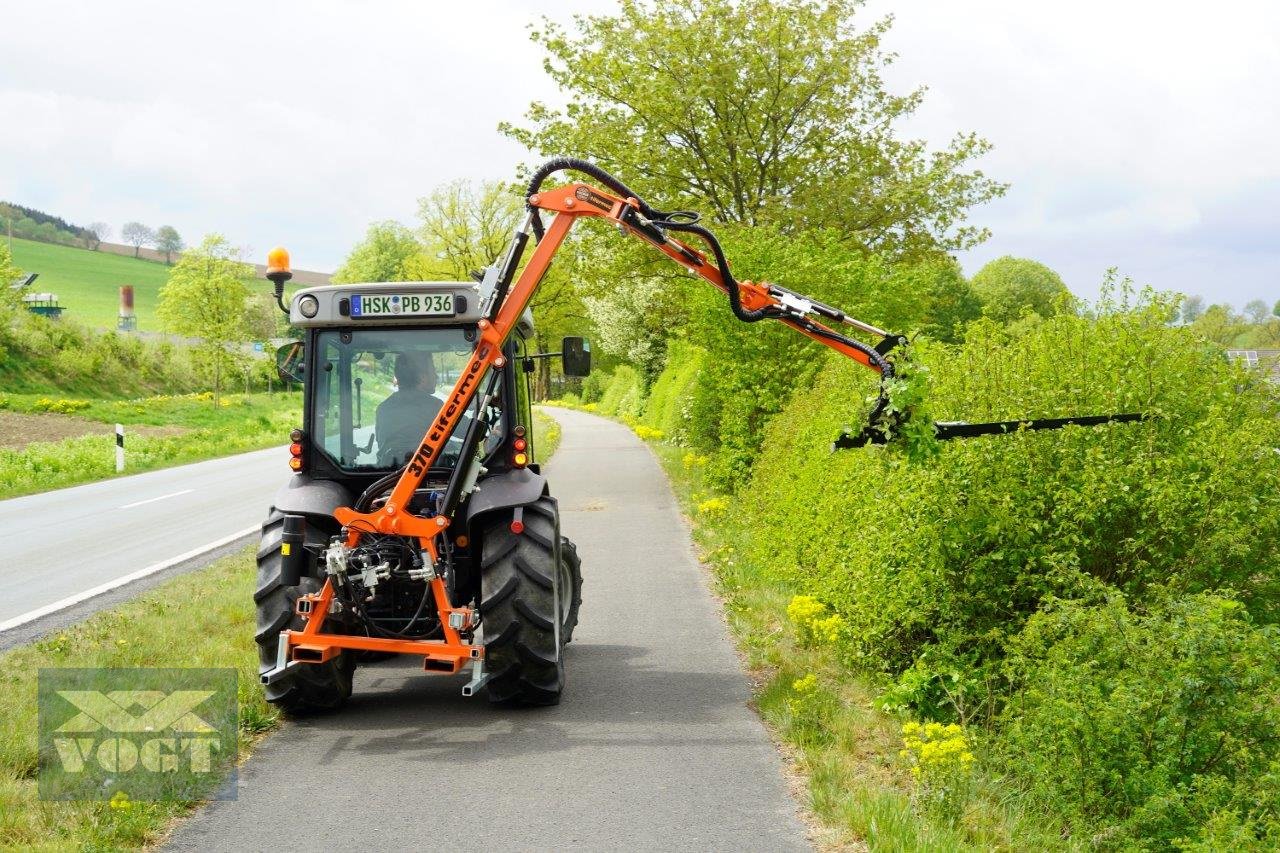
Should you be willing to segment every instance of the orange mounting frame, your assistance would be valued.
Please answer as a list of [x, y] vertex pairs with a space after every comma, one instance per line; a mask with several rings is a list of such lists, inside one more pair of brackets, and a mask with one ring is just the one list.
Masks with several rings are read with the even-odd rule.
[[[334, 516], [345, 528], [348, 546], [355, 546], [364, 533], [393, 534], [417, 539], [427, 561], [434, 565], [438, 558], [437, 538], [447, 530], [453, 520], [442, 515], [426, 518], [409, 513], [406, 507], [474, 397], [488, 369], [505, 366], [504, 345], [531, 300], [552, 259], [579, 216], [603, 218], [654, 247], [721, 290], [727, 290], [716, 264], [684, 243], [669, 237], [660, 243], [624, 220], [625, 211], [639, 207], [636, 198], [625, 199], [583, 183], [573, 183], [529, 196], [529, 206], [555, 214], [530, 259], [509, 290], [493, 321], [480, 320], [477, 344], [468, 363], [384, 505], [375, 511], [362, 513], [346, 506], [334, 510]], [[471, 609], [452, 607], [442, 578], [431, 580], [433, 597], [444, 633], [444, 641], [383, 639], [321, 632], [334, 599], [333, 580], [328, 579], [319, 593], [298, 599], [306, 603], [305, 628], [281, 632], [285, 661], [314, 664], [331, 659], [339, 649], [359, 649], [424, 655], [424, 666], [429, 672], [456, 673], [466, 662], [483, 660], [483, 647], [464, 643], [457, 628], [450, 626], [450, 614], [462, 614], [463, 632], [476, 622]], [[880, 368], [863, 352], [813, 330], [831, 330], [811, 320], [808, 328], [785, 316], [778, 319], [792, 328], [878, 372]], [[763, 283], [738, 282], [741, 303], [748, 310], [782, 306]]]

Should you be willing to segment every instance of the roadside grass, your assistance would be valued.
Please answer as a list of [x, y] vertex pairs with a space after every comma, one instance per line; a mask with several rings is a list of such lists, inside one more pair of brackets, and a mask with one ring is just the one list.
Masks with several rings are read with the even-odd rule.
[[205, 568], [168, 581], [136, 599], [27, 646], [0, 653], [0, 848], [30, 850], [108, 850], [138, 847], [159, 842], [173, 821], [197, 807], [198, 802], [133, 802], [113, 808], [108, 802], [40, 800], [37, 787], [37, 673], [40, 668], [117, 668], [132, 667], [233, 668], [238, 671], [239, 753], [243, 759], [254, 744], [278, 724], [278, 714], [264, 701], [258, 681], [254, 639], [254, 550], [250, 547]]
[[1072, 849], [1003, 781], [978, 769], [959, 789], [940, 797], [917, 782], [903, 756], [902, 718], [878, 705], [879, 690], [873, 679], [855, 673], [842, 663], [831, 645], [803, 643], [785, 615], [794, 594], [740, 554], [734, 544], [744, 540], [751, 520], [731, 499], [716, 495], [701, 479], [705, 460], [681, 447], [657, 441], [651, 431], [645, 438], [664, 468], [685, 514], [689, 517], [702, 559], [713, 571], [731, 628], [754, 683], [756, 709], [802, 776], [808, 793], [807, 807], [820, 824], [819, 847], [903, 851], [1048, 850]]
[[555, 452], [561, 441], [561, 429], [559, 423], [553, 418], [535, 406], [533, 410], [532, 439], [532, 445], [536, 462], [545, 464]]
[[[79, 400], [39, 395], [3, 395], [0, 407], [22, 412], [55, 411], [102, 423], [101, 433], [50, 442], [33, 442], [20, 451], [0, 447], [0, 499], [115, 477], [115, 438], [111, 425], [118, 422], [126, 425], [126, 458], [125, 475], [285, 444], [289, 431], [300, 423], [301, 395], [295, 392], [223, 396], [216, 408], [207, 393], [175, 396], [163, 395], [127, 400]], [[129, 425], [175, 426], [185, 430], [177, 435], [129, 435]], [[86, 423], [86, 433], [94, 429], [92, 423]]]
[[[29, 290], [33, 292], [51, 292], [58, 295], [60, 304], [66, 308], [65, 317], [94, 328], [115, 329], [117, 324], [120, 285], [133, 285], [135, 314], [139, 331], [163, 332], [155, 314], [160, 289], [166, 281], [171, 268], [160, 262], [17, 238], [12, 241], [14, 262], [22, 271], [39, 273], [39, 277]], [[269, 281], [253, 279], [248, 282], [253, 293], [270, 293], [272, 286]]]

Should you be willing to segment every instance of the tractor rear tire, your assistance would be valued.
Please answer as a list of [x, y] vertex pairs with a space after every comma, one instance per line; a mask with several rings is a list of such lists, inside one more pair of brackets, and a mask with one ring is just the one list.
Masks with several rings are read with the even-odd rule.
[[[566, 548], [558, 533], [558, 510], [554, 499], [544, 497], [523, 508], [523, 533], [513, 533], [506, 519], [491, 524], [484, 533], [481, 558], [481, 613], [489, 678], [486, 689], [491, 702], [530, 705], [558, 705], [565, 681], [562, 651], [577, 621], [581, 576], [576, 551], [571, 544]], [[560, 603], [556, 602], [555, 589], [559, 585]], [[559, 631], [556, 624], [557, 613], [560, 618]]]
[[575, 544], [567, 537], [561, 536], [561, 574], [562, 582], [567, 580], [572, 596], [569, 600], [562, 593], [562, 607], [564, 614], [562, 633], [562, 643], [569, 644], [578, 622], [579, 612], [582, 601], [582, 584], [581, 563]]
[[[318, 592], [323, 584], [313, 577], [303, 577], [299, 586], [284, 586], [281, 581], [283, 515], [273, 510], [262, 528], [262, 536], [257, 554], [257, 585], [254, 595], [257, 611], [256, 634], [261, 674], [276, 667], [280, 632], [286, 629], [301, 630], [305, 621], [295, 614], [295, 601], [303, 594]], [[264, 686], [266, 700], [289, 715], [299, 715], [311, 712], [336, 710], [351, 696], [353, 674], [356, 662], [354, 654], [344, 651], [326, 662], [299, 664], [285, 677]], [[324, 545], [325, 536], [309, 524], [306, 531], [306, 547]]]

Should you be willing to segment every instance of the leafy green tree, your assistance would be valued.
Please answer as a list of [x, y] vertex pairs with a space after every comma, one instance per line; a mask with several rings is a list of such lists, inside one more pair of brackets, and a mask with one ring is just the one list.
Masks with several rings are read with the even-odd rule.
[[[504, 252], [523, 213], [524, 207], [520, 195], [496, 181], [477, 184], [459, 181], [441, 187], [419, 201], [420, 232], [430, 268], [443, 271], [434, 275], [466, 281], [475, 272], [491, 264]], [[558, 350], [558, 341], [563, 335], [584, 333], [587, 322], [586, 311], [576, 284], [575, 257], [569, 253], [547, 272], [531, 303], [535, 319], [533, 345], [540, 351]], [[548, 358], [537, 361], [535, 397], [543, 400], [550, 392], [552, 364]]]
[[357, 243], [331, 279], [336, 283], [398, 281], [416, 280], [422, 277], [418, 272], [424, 264], [423, 248], [408, 227], [394, 221], [385, 221], [372, 224], [361, 242]]
[[1270, 311], [1264, 300], [1258, 299], [1254, 299], [1245, 304], [1244, 309], [1244, 313], [1249, 322], [1255, 324], [1260, 324], [1264, 322], [1270, 313]]
[[1208, 307], [1202, 315], [1192, 324], [1192, 328], [1205, 338], [1226, 347], [1232, 346], [1242, 331], [1243, 318], [1235, 313], [1229, 304], [1216, 304]]
[[965, 224], [967, 209], [1001, 195], [1006, 187], [969, 167], [990, 146], [974, 134], [958, 134], [946, 149], [930, 152], [922, 141], [897, 139], [892, 126], [918, 109], [924, 90], [898, 95], [887, 92], [880, 74], [893, 58], [880, 44], [890, 18], [858, 28], [854, 19], [862, 0], [677, 0], [665, 3], [622, 0], [615, 15], [578, 17], [571, 34], [549, 20], [532, 38], [548, 53], [544, 68], [570, 99], [563, 112], [535, 102], [526, 113], [527, 127], [503, 123], [500, 130], [540, 154], [584, 156], [615, 172], [658, 205], [697, 207], [719, 220], [750, 224], [771, 223], [787, 229], [829, 226], [858, 246], [903, 257], [953, 251], [982, 242], [987, 230]]
[[14, 235], [26, 238], [31, 238], [35, 236], [38, 225], [34, 219], [25, 216], [18, 219], [13, 225]]
[[166, 255], [166, 264], [172, 264], [172, 254], [179, 252], [185, 247], [179, 232], [171, 226], [166, 225], [159, 228], [155, 236], [155, 248]]
[[949, 343], [962, 341], [967, 323], [982, 317], [982, 302], [954, 259], [942, 258], [899, 270], [894, 278], [902, 281], [896, 291], [904, 295], [912, 291], [919, 293], [922, 299], [919, 330], [930, 337]]
[[465, 181], [457, 181], [440, 187], [419, 200], [420, 233], [427, 257], [439, 262], [456, 280], [468, 280], [473, 273], [491, 264], [504, 252], [524, 209], [521, 197], [510, 188], [497, 182], [473, 183]]
[[1188, 325], [1193, 323], [1203, 315], [1205, 310], [1204, 299], [1198, 295], [1193, 295], [1185, 298], [1181, 305], [1181, 318], [1183, 323]]
[[220, 234], [212, 234], [205, 237], [200, 246], [184, 253], [171, 271], [160, 293], [157, 315], [166, 329], [177, 334], [200, 339], [199, 348], [205, 361], [212, 369], [214, 405], [218, 402], [223, 375], [236, 369], [242, 360], [235, 347], [247, 341], [246, 302], [250, 294], [246, 281], [253, 276], [253, 268], [239, 259], [239, 252]]
[[0, 304], [12, 307], [20, 304], [21, 294], [13, 289], [9, 286], [23, 275], [23, 271], [15, 265], [6, 242], [0, 240]]
[[265, 293], [257, 293], [249, 296], [245, 304], [245, 331], [247, 338], [256, 341], [267, 341], [282, 334], [287, 318], [280, 311], [275, 302], [273, 297]]
[[1025, 310], [1030, 310], [1044, 318], [1057, 314], [1062, 301], [1070, 296], [1069, 290], [1057, 273], [1044, 264], [1028, 259], [1005, 256], [987, 263], [971, 280], [973, 291], [983, 303], [985, 313], [1000, 323], [1011, 323], [1019, 318]]

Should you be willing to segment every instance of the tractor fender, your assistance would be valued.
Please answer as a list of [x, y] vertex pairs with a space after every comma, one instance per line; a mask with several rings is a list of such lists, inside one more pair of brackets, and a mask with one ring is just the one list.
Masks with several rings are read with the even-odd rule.
[[546, 477], [526, 469], [514, 469], [504, 473], [485, 478], [479, 483], [479, 488], [471, 497], [467, 505], [466, 521], [469, 528], [479, 517], [496, 510], [531, 504], [549, 493]]
[[306, 474], [295, 474], [277, 492], [274, 499], [274, 508], [281, 513], [331, 517], [335, 509], [342, 506], [351, 506], [353, 498], [350, 491], [335, 481], [314, 479]]

